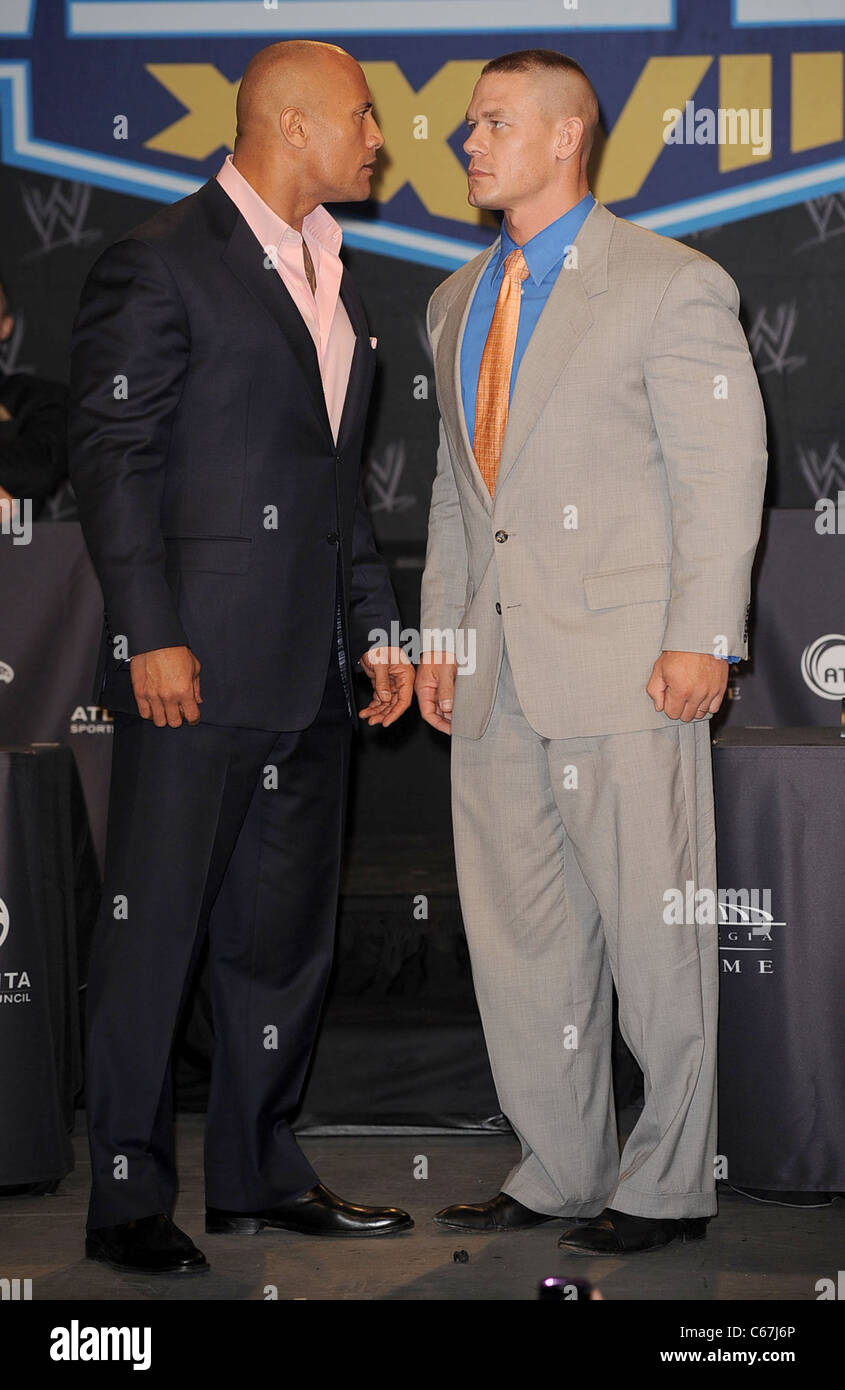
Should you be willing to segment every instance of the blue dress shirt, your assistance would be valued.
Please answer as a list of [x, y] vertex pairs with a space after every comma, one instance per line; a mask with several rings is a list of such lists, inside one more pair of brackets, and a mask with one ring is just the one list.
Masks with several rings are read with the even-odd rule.
[[[510, 403], [522, 357], [562, 266], [566, 250], [572, 243], [595, 202], [593, 195], [588, 192], [581, 201], [526, 242], [522, 249], [529, 273], [523, 284], [518, 328], [509, 389]], [[468, 316], [461, 348], [461, 390], [468, 435], [471, 445], [474, 437], [476, 396], [481, 360], [501, 284], [504, 261], [517, 246], [502, 223], [500, 250], [490, 260], [478, 284]], [[731, 664], [741, 659], [733, 655], [726, 658]]]
[[[530, 274], [523, 283], [519, 322], [510, 383], [511, 398], [522, 357], [563, 263], [564, 256], [595, 202], [592, 194], [588, 193], [579, 203], [527, 241], [522, 249]], [[500, 251], [491, 258], [478, 284], [468, 316], [461, 351], [461, 389], [469, 439], [473, 443], [476, 397], [480, 364], [502, 280], [504, 261], [517, 246], [502, 224]]]

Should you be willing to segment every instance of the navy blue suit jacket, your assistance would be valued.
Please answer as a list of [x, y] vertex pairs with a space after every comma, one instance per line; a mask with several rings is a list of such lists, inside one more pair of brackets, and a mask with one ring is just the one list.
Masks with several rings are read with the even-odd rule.
[[73, 331], [69, 429], [70, 470], [84, 535], [104, 593], [105, 621], [94, 699], [112, 709], [136, 710], [128, 667], [114, 656], [114, 639], [125, 637], [127, 654], [186, 644], [200, 660], [203, 722], [275, 730], [304, 729], [318, 713], [333, 638], [339, 549], [345, 647], [353, 666], [372, 643], [369, 634], [399, 618], [385, 563], [376, 550], [361, 481], [361, 453], [375, 358], [359, 293], [345, 268], [339, 292], [357, 337], [337, 444], [332, 438], [314, 342], [292, 298], [233, 202], [214, 178], [194, 194], [163, 209], [100, 255], [85, 283]]

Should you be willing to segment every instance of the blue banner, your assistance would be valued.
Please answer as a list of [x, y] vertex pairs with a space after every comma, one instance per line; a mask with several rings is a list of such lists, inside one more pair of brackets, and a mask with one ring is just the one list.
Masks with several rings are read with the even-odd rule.
[[345, 242], [389, 255], [453, 269], [490, 241], [493, 222], [467, 203], [464, 112], [480, 70], [489, 58], [514, 49], [543, 46], [567, 53], [583, 65], [599, 93], [603, 127], [593, 185], [597, 197], [621, 215], [675, 237], [839, 191], [845, 187], [843, 64], [845, 0], [496, 0], [201, 0], [0, 0], [0, 134], [3, 163], [166, 202], [191, 192], [216, 172], [233, 141], [237, 85], [248, 59], [264, 45], [294, 36], [321, 39], [346, 47], [363, 65], [389, 153], [373, 186], [374, 215], [343, 218]]

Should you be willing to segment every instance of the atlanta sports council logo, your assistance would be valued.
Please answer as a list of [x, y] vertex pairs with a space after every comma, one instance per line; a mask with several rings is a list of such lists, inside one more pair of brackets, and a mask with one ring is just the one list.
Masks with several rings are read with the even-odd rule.
[[845, 698], [845, 634], [828, 634], [818, 638], [804, 649], [801, 660], [801, 673], [806, 684], [814, 693], [825, 699], [837, 700]]
[[75, 708], [71, 715], [69, 733], [74, 734], [111, 734], [113, 730], [113, 717], [109, 710], [104, 707], [91, 705], [86, 707], [80, 705]]
[[10, 684], [14, 679], [15, 674], [13, 668], [6, 662], [0, 661], [0, 682]]
[[[31, 1002], [31, 980], [27, 970], [1, 970], [0, 975], [0, 1006]], [[0, 948], [4, 943], [9, 935], [10, 921], [10, 913], [4, 901], [0, 898]]]

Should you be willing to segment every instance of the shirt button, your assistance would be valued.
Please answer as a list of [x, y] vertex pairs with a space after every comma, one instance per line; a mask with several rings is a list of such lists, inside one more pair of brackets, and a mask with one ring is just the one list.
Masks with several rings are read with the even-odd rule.
[[503, 530], [498, 530], [495, 534], [495, 539], [499, 544], [506, 542], [508, 538], [508, 533]]
[[497, 614], [501, 615], [502, 610], [501, 608], [501, 604], [498, 602], [496, 602], [495, 607]]

